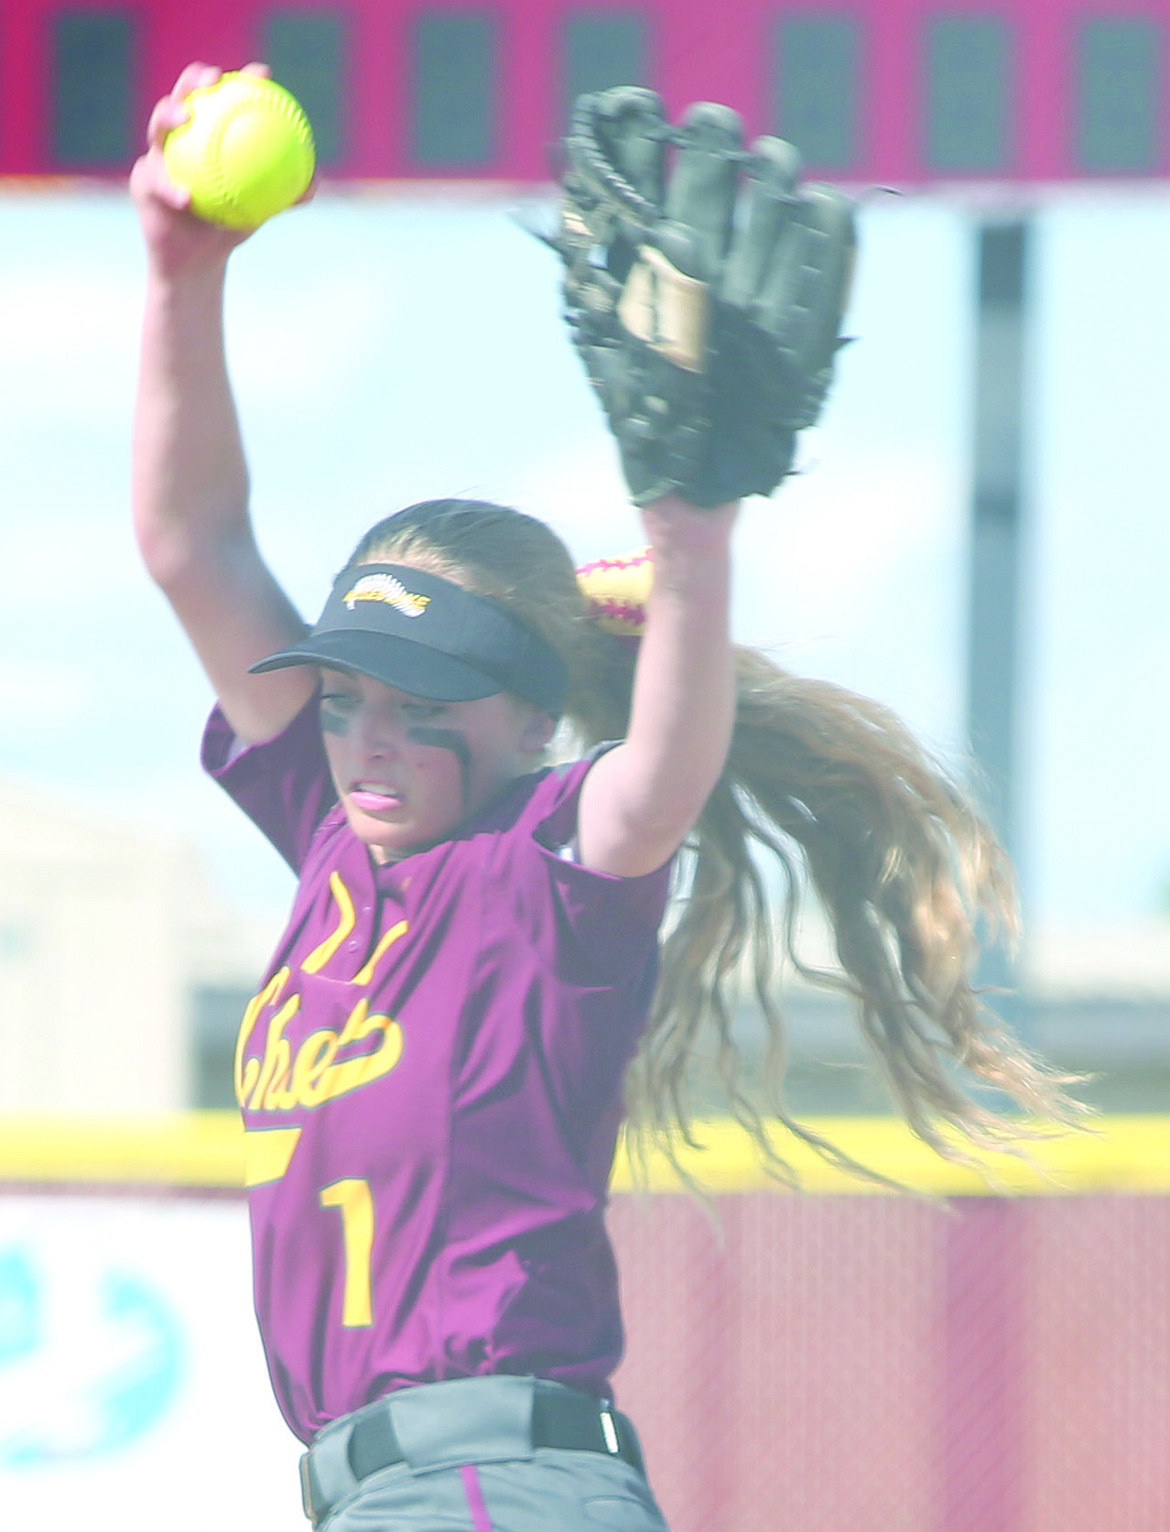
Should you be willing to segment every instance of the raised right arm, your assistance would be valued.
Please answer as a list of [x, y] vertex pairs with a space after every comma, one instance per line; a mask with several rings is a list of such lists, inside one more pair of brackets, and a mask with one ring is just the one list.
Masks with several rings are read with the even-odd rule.
[[217, 69], [192, 64], [152, 114], [147, 151], [133, 167], [130, 183], [146, 242], [147, 272], [139, 379], [134, 420], [132, 495], [135, 532], [147, 570], [167, 597], [188, 636], [237, 735], [250, 743], [273, 737], [299, 712], [314, 690], [313, 672], [301, 666], [256, 676], [247, 674], [249, 665], [300, 637], [306, 626], [258, 552], [250, 519], [248, 473], [226, 366], [223, 329], [223, 297], [228, 257], [242, 235], [205, 223], [187, 210], [187, 197], [167, 176], [161, 152], [164, 135], [185, 116], [184, 99], [191, 90], [218, 77]]

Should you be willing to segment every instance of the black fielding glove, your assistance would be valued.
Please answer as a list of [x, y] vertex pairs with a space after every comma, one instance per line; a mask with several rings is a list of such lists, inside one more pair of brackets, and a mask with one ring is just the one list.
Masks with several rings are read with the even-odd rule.
[[792, 146], [775, 137], [762, 137], [746, 150], [739, 116], [729, 108], [709, 102], [692, 105], [676, 130], [665, 121], [658, 95], [633, 86], [579, 97], [564, 148], [559, 227], [551, 243], [563, 260], [566, 320], [615, 438], [633, 501], [643, 505], [671, 492], [704, 508], [753, 494], [770, 495], [791, 469], [797, 432], [817, 421], [831, 383], [856, 246], [853, 201], [828, 186], [799, 183], [800, 158]]

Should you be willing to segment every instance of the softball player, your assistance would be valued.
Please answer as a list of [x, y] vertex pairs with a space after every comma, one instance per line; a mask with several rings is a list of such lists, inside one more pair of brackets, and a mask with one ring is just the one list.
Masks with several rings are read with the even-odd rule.
[[[229, 252], [242, 237], [194, 220], [162, 169], [160, 143], [189, 90], [215, 74], [193, 65], [158, 108], [131, 182], [147, 243], [148, 273], [134, 452], [134, 521], [147, 568], [171, 601], [217, 692], [203, 762], [300, 877], [287, 928], [241, 1024], [234, 1078], [246, 1129], [256, 1308], [276, 1400], [301, 1441], [305, 1511], [319, 1529], [662, 1531], [632, 1424], [613, 1406], [610, 1379], [623, 1343], [615, 1266], [604, 1223], [607, 1183], [624, 1114], [668, 1120], [701, 1013], [726, 1014], [728, 955], [771, 933], [750, 848], [769, 847], [789, 866], [803, 856], [838, 932], [843, 964], [881, 1027], [883, 1059], [910, 1116], [931, 1139], [928, 1110], [972, 1133], [985, 1121], [943, 1075], [936, 1052], [949, 1046], [1032, 1103], [1053, 1088], [1024, 1056], [983, 1029], [966, 978], [971, 941], [960, 877], [998, 863], [984, 828], [893, 721], [858, 697], [789, 677], [729, 641], [729, 566], [736, 502], [701, 509], [669, 494], [642, 507], [649, 598], [608, 604], [633, 646], [595, 623], [566, 549], [543, 523], [502, 507], [458, 500], [422, 503], [379, 522], [356, 549], [309, 630], [260, 558], [249, 527], [247, 474], [222, 351], [222, 293]], [[562, 717], [584, 743], [578, 760], [550, 767], [544, 753]], [[691, 896], [660, 960], [659, 938], [672, 872]], [[945, 1041], [923, 1043], [929, 1021]]]

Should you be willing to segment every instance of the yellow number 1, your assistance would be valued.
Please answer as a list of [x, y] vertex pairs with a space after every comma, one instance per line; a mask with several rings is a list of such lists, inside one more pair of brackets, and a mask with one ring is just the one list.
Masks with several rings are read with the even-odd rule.
[[321, 1190], [319, 1200], [322, 1207], [337, 1207], [341, 1213], [346, 1266], [346, 1274], [342, 1324], [349, 1329], [372, 1324], [371, 1263], [374, 1229], [373, 1203], [368, 1182], [363, 1179], [344, 1179]]

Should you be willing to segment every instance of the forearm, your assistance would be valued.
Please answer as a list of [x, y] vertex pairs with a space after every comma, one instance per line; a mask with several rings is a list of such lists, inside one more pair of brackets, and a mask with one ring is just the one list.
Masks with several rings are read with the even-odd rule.
[[736, 506], [700, 511], [670, 497], [644, 510], [644, 522], [652, 552], [654, 579], [636, 673], [628, 735], [631, 762], [647, 785], [646, 811], [654, 812], [654, 800], [698, 812], [722, 771], [730, 741], [735, 712], [734, 675], [730, 629], [731, 574], [730, 546]]
[[248, 473], [226, 366], [223, 335], [224, 262], [174, 276], [152, 269], [147, 282], [134, 427], [132, 490], [135, 529], [149, 573], [166, 589], [182, 578], [191, 565], [250, 535], [248, 516]]
[[636, 670], [628, 731], [623, 743], [600, 758], [586, 779], [578, 815], [579, 852], [586, 866], [628, 877], [649, 872], [669, 858], [693, 827], [722, 772], [730, 744], [735, 712], [735, 677], [730, 631], [730, 543], [737, 507], [733, 504], [713, 510], [699, 510], [668, 497], [643, 511], [654, 567], [654, 578]]

